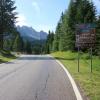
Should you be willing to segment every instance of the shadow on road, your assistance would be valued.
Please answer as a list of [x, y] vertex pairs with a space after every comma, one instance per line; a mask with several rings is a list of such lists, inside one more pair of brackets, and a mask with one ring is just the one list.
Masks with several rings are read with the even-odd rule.
[[51, 57], [47, 57], [41, 56], [42, 57], [35, 56], [37, 57], [33, 57], [29, 56], [31, 57], [21, 57], [17, 60], [53, 60], [55, 59]]
[[6, 64], [16, 64], [13, 62], [6, 62]]
[[42, 56], [31, 56], [27, 57], [20, 57], [19, 60], [55, 60], [56, 59], [61, 60], [75, 60], [75, 58], [70, 59], [58, 57], [55, 57], [55, 59], [52, 57]]
[[56, 59], [61, 60], [75, 60], [77, 58], [67, 58], [55, 57]]

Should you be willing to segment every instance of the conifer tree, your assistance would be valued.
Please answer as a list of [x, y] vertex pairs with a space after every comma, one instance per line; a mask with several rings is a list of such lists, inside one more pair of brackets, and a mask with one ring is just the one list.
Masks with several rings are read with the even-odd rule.
[[81, 24], [94, 23], [96, 20], [96, 12], [93, 2], [91, 2], [88, 0], [71, 0], [70, 4], [68, 8], [68, 10], [66, 10], [64, 14], [62, 12], [62, 15], [56, 29], [54, 41], [54, 51], [58, 51], [59, 50], [63, 51], [68, 50], [74, 50], [75, 48], [75, 38], [76, 28], [75, 30], [76, 24]]
[[55, 34], [53, 44], [53, 51], [59, 51], [59, 43], [61, 30], [61, 23], [57, 23], [59, 24], [57, 25]]
[[23, 52], [24, 50], [24, 42], [22, 38], [18, 32], [13, 45], [13, 50], [17, 52]]
[[26, 53], [28, 54], [32, 54], [32, 47], [30, 42], [28, 41], [26, 41]]
[[48, 53], [52, 52], [53, 48], [54, 35], [54, 33], [50, 31], [49, 32], [49, 33], [47, 37], [46, 46], [46, 53]]
[[0, 0], [0, 48], [3, 49], [3, 38], [5, 33], [11, 33], [11, 31], [15, 29], [14, 25], [16, 17], [16, 13], [14, 12], [16, 8], [14, 5], [16, 3], [12, 0]]

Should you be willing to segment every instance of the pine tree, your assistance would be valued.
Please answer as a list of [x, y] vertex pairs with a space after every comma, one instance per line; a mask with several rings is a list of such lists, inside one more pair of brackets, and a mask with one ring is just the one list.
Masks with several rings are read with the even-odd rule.
[[48, 53], [52, 52], [53, 48], [54, 35], [54, 33], [49, 31], [49, 33], [47, 37], [46, 46], [46, 53]]
[[31, 43], [28, 41], [26, 41], [26, 53], [28, 54], [32, 54], [32, 50]]
[[56, 30], [53, 43], [53, 51], [59, 51], [59, 44], [61, 31], [61, 23], [59, 22], [56, 28]]
[[3, 49], [3, 38], [5, 33], [11, 33], [11, 31], [15, 29], [14, 26], [15, 21], [16, 17], [15, 18], [16, 13], [13, 11], [17, 8], [13, 5], [16, 3], [12, 0], [0, 0], [0, 48]]
[[77, 10], [76, 15], [77, 13], [76, 18], [77, 24], [86, 23], [92, 23], [96, 21], [96, 16], [95, 16], [96, 14], [96, 10], [94, 5], [93, 2], [88, 1], [90, 0], [76, 0], [76, 3], [75, 3], [77, 7], [77, 8], [76, 12]]
[[17, 35], [13, 45], [13, 50], [17, 52], [23, 52], [24, 50], [24, 43], [22, 38], [18, 32]]
[[6, 41], [4, 38], [4, 42], [3, 49], [6, 50], [10, 51], [11, 45], [11, 40], [10, 39], [6, 39]]

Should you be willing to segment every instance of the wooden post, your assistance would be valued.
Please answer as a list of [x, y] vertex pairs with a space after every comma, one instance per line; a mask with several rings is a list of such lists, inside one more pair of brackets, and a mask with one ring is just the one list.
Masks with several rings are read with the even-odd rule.
[[80, 49], [78, 45], [78, 73], [80, 70]]
[[91, 54], [91, 74], [93, 69], [93, 65], [92, 54], [92, 46], [91, 48], [90, 52], [91, 50], [90, 56]]

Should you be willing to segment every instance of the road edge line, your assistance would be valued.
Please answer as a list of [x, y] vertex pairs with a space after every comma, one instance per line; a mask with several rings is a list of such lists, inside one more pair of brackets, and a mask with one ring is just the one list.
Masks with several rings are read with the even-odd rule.
[[66, 67], [58, 60], [53, 57], [53, 56], [49, 55], [50, 56], [54, 58], [57, 63], [63, 68], [69, 79], [71, 83], [73, 89], [76, 96], [76, 99], [79, 100], [83, 100], [82, 96], [74, 80], [71, 75], [67, 69], [68, 68], [64, 68]]
[[57, 64], [58, 62], [62, 68], [63, 68], [67, 75], [72, 85], [74, 92], [76, 96], [77, 100], [83, 100], [83, 99], [77, 86], [74, 80], [69, 72], [62, 63], [58, 60], [56, 60]]

